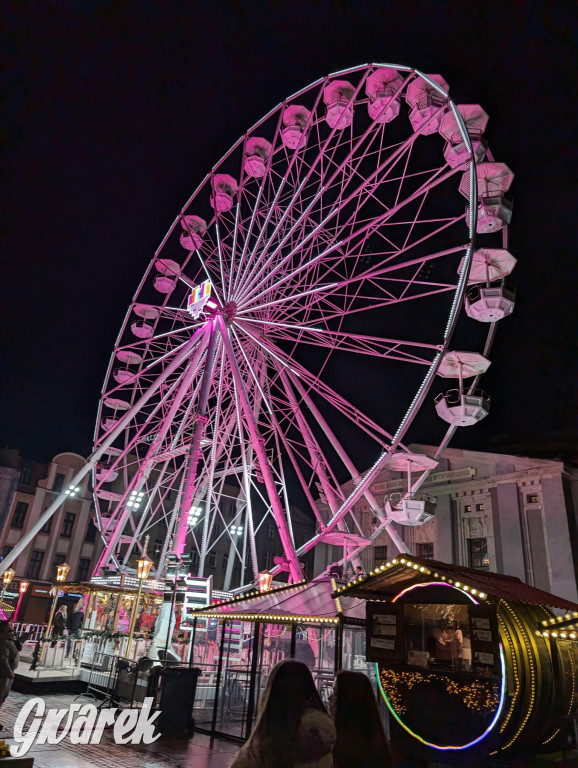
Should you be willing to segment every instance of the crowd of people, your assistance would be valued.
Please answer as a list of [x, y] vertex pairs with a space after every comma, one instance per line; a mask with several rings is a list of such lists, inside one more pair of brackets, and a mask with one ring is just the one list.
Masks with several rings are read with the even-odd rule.
[[256, 723], [248, 740], [241, 749], [231, 768], [388, 768], [392, 765], [388, 745], [370, 680], [362, 672], [342, 671], [336, 675], [327, 711], [318, 693], [311, 673], [306, 664], [296, 660], [282, 660], [272, 670], [260, 700]]

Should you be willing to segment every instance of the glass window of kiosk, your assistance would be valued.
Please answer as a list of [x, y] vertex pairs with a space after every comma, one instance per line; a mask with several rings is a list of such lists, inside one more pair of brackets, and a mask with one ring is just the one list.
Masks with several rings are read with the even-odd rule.
[[405, 646], [407, 653], [406, 663], [411, 666], [458, 671], [470, 671], [472, 658], [468, 610], [468, 606], [464, 604], [408, 604], [404, 605]]

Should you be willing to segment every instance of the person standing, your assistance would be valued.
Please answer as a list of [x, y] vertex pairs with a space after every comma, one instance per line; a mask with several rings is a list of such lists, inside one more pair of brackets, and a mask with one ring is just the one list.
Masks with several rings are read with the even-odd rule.
[[[19, 652], [17, 642], [10, 625], [9, 621], [0, 621], [0, 708], [1, 708], [9, 694], [13, 681], [15, 672], [19, 662]], [[5, 729], [0, 725], [0, 731]]]
[[52, 637], [60, 636], [64, 636], [64, 631], [67, 627], [68, 619], [67, 608], [62, 604], [54, 616], [53, 620], [52, 631]]
[[334, 726], [326, 711], [315, 686], [311, 673], [305, 664], [295, 660], [283, 660], [273, 667], [260, 701], [257, 721], [247, 742], [241, 749], [231, 768], [332, 768], [332, 751], [336, 736]]
[[391, 768], [392, 762], [387, 741], [379, 713], [375, 695], [369, 678], [362, 673], [342, 670], [336, 676], [330, 701], [330, 713], [333, 717], [337, 734], [337, 739], [333, 753], [334, 768]]

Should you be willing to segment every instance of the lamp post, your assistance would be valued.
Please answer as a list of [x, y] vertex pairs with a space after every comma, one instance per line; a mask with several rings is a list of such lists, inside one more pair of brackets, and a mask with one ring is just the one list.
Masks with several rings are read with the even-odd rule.
[[[2, 579], [2, 591], [0, 597], [0, 604], [5, 595], [7, 589], [11, 583], [15, 575], [15, 572], [11, 567], [3, 572]], [[4, 613], [0, 605], [0, 611], [5, 618], [7, 618]]]
[[139, 583], [136, 601], [132, 614], [126, 654], [127, 658], [130, 656], [130, 652], [139, 605], [142, 590], [143, 582], [148, 579], [153, 562], [146, 554], [146, 546], [145, 548], [145, 554], [137, 563], [137, 576]]
[[[45, 639], [49, 638], [51, 628], [60, 590], [58, 585], [65, 581], [71, 567], [65, 563], [61, 563], [57, 568], [56, 580], [57, 584], [52, 588], [51, 592], [54, 591], [54, 596], [44, 637]], [[46, 644], [44, 644], [41, 650], [39, 660], [42, 663], [44, 656]], [[36, 657], [30, 667], [30, 670], [36, 669], [37, 659]]]
[[30, 582], [21, 581], [19, 587], [19, 595], [16, 607], [14, 613], [12, 617], [12, 621], [16, 621], [16, 619], [23, 597], [24, 593], [26, 592]]
[[57, 566], [56, 584], [53, 588], [55, 592], [47, 626], [45, 636], [47, 638], [49, 637], [55, 610], [60, 590], [58, 585], [64, 582], [70, 570], [70, 565], [63, 563]]

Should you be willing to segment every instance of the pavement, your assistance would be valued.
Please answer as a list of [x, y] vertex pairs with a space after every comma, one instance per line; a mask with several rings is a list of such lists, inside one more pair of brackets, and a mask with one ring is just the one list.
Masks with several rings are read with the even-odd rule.
[[[71, 744], [67, 737], [58, 745], [32, 746], [27, 755], [34, 758], [34, 768], [230, 768], [239, 749], [238, 745], [230, 742], [215, 740], [211, 749], [209, 737], [203, 734], [196, 733], [192, 739], [170, 737], [162, 738], [150, 745], [118, 745], [114, 743], [112, 729], [104, 731], [100, 745], [82, 744]], [[1, 721], [4, 728], [0, 735], [8, 744], [15, 743], [12, 737], [14, 724], [25, 702], [35, 696], [12, 691], [0, 712]], [[43, 696], [47, 708], [63, 709], [68, 707], [75, 699], [75, 695], [65, 694]], [[91, 699], [81, 698], [80, 703], [89, 703]]]

